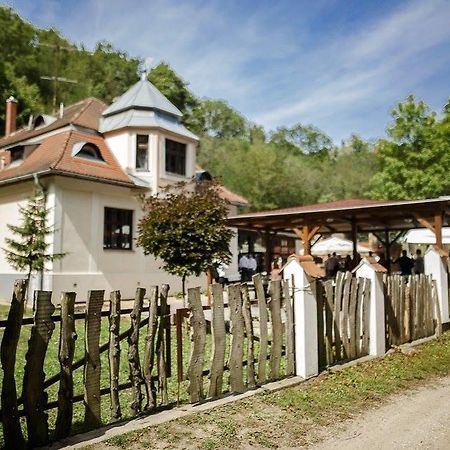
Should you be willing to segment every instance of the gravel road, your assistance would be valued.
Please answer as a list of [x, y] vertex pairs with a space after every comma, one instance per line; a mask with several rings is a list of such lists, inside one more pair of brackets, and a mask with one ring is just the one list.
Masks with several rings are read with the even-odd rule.
[[408, 393], [394, 396], [383, 406], [368, 410], [347, 424], [344, 429], [338, 425], [326, 431], [325, 439], [319, 444], [310, 448], [314, 450], [373, 450], [419, 449], [450, 450], [450, 377], [434, 381], [430, 384]]

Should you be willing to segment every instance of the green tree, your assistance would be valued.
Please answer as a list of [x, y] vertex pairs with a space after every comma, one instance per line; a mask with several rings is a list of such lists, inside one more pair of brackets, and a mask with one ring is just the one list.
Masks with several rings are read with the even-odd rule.
[[217, 262], [229, 263], [231, 257], [229, 247], [229, 243], [233, 233], [227, 226], [226, 220], [227, 214], [227, 203], [220, 197], [217, 185], [213, 182], [204, 182], [180, 183], [165, 188], [160, 195], [151, 196], [144, 198], [142, 203], [144, 214], [138, 226], [138, 233], [137, 244], [143, 248], [145, 254], [150, 254], [163, 260], [163, 268], [169, 273], [182, 277], [183, 298], [185, 294], [185, 281], [187, 276], [194, 275], [198, 276], [211, 270]]
[[188, 83], [181, 78], [172, 68], [167, 62], [161, 62], [149, 71], [148, 76], [148, 80], [180, 110], [183, 114], [183, 121], [189, 128], [192, 111], [198, 105], [198, 101], [188, 88]]
[[192, 114], [191, 123], [194, 132], [204, 137], [208, 137], [220, 139], [247, 138], [247, 121], [243, 116], [231, 107], [223, 100], [217, 100], [205, 99], [200, 102], [199, 106], [194, 109]]
[[409, 96], [406, 100], [398, 105], [392, 112], [394, 122], [388, 129], [388, 139], [381, 139], [376, 146], [376, 153], [379, 170], [373, 177], [372, 186], [372, 194], [375, 198], [398, 199], [421, 199], [450, 194], [450, 180], [448, 176], [450, 169], [450, 148], [449, 105], [444, 106], [444, 115], [441, 121], [436, 118], [436, 114], [422, 101], [417, 101], [413, 96]]
[[304, 125], [300, 123], [290, 127], [280, 127], [274, 132], [272, 134], [270, 142], [279, 149], [282, 149], [294, 154], [300, 154], [304, 153], [309, 154], [325, 154], [334, 148], [331, 138], [324, 133], [324, 132], [312, 125]]
[[49, 244], [46, 240], [47, 236], [54, 232], [53, 227], [48, 225], [47, 218], [49, 210], [46, 207], [46, 195], [43, 189], [37, 187], [34, 194], [28, 201], [26, 207], [20, 207], [21, 225], [7, 225], [8, 229], [17, 237], [16, 239], [10, 238], [5, 239], [7, 247], [3, 249], [6, 254], [6, 260], [15, 270], [27, 272], [28, 285], [32, 272], [40, 272], [44, 270], [46, 263], [62, 258], [65, 255], [61, 253], [49, 253]]

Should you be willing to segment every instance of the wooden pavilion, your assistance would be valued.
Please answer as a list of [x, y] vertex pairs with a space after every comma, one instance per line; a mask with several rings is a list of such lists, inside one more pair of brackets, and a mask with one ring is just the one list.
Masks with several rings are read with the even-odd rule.
[[[353, 199], [243, 214], [229, 217], [228, 224], [233, 227], [261, 232], [264, 237], [266, 248], [270, 248], [270, 239], [274, 234], [284, 231], [293, 232], [303, 242], [304, 254], [311, 254], [311, 243], [322, 236], [334, 233], [345, 233], [351, 236], [353, 244], [353, 254], [356, 258], [357, 248], [357, 233], [373, 233], [384, 246], [387, 256], [393, 243], [408, 230], [418, 228], [427, 228], [434, 233], [436, 246], [442, 250], [442, 227], [450, 225], [450, 197], [440, 197], [431, 199], [406, 201], [393, 201]], [[266, 269], [270, 268], [271, 255], [266, 251], [265, 260]]]

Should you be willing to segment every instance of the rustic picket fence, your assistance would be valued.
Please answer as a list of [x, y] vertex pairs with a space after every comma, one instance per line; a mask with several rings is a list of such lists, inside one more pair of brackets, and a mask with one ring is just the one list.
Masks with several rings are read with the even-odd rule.
[[318, 318], [318, 344], [319, 368], [323, 369], [339, 362], [351, 360], [367, 355], [369, 351], [369, 314], [370, 280], [363, 278], [354, 278], [350, 272], [338, 272], [335, 280], [316, 281], [316, 291]]
[[399, 345], [436, 334], [439, 334], [441, 329], [441, 316], [438, 298], [437, 299], [436, 282], [432, 280], [431, 276], [420, 274], [407, 277], [399, 275], [391, 275], [386, 277], [385, 284], [385, 300], [387, 341], [388, 347], [395, 345]]
[[[153, 287], [149, 290], [147, 298], [148, 305], [143, 308], [146, 289], [138, 287], [132, 309], [121, 309], [121, 291], [112, 291], [109, 301], [109, 308], [105, 308], [104, 290], [89, 291], [84, 312], [75, 312], [76, 294], [71, 292], [61, 294], [61, 315], [54, 315], [55, 307], [51, 302], [52, 292], [38, 291], [34, 293], [36, 309], [33, 318], [23, 318], [26, 296], [26, 282], [18, 279], [15, 283], [13, 296], [8, 318], [3, 325], [4, 331], [0, 352], [3, 371], [1, 399], [1, 413], [4, 443], [7, 448], [19, 448], [34, 447], [48, 444], [51, 438], [59, 440], [69, 435], [73, 424], [73, 407], [75, 402], [84, 402], [84, 429], [96, 428], [102, 424], [102, 396], [109, 396], [111, 421], [121, 420], [122, 415], [118, 393], [126, 389], [131, 391], [131, 411], [134, 416], [155, 411], [161, 406], [168, 407], [177, 404], [168, 398], [168, 379], [172, 376], [171, 363], [171, 312], [167, 300], [170, 286]], [[187, 378], [190, 403], [219, 396], [228, 391], [237, 393], [275, 379], [294, 374], [294, 331], [292, 298], [288, 282], [271, 282], [267, 294], [260, 275], [253, 277], [256, 299], [251, 300], [247, 284], [228, 286], [228, 305], [224, 301], [222, 285], [212, 285], [211, 327], [212, 355], [209, 367], [204, 359], [207, 330], [205, 314], [200, 298], [200, 288], [188, 289], [188, 309], [176, 310], [175, 323], [178, 337], [185, 316], [189, 315], [191, 349], [187, 374], [183, 374], [183, 345], [177, 345], [178, 385]], [[21, 396], [17, 395], [16, 376], [16, 356], [22, 325], [32, 325], [25, 365]], [[44, 371], [45, 357], [56, 322], [60, 322], [59, 345], [60, 372], [46, 380]], [[77, 320], [84, 321], [84, 357], [73, 362], [77, 336], [75, 326]], [[126, 340], [130, 382], [119, 383], [121, 343]], [[101, 371], [100, 354], [108, 352], [109, 386], [101, 388]], [[83, 394], [74, 396], [74, 371], [83, 368]], [[108, 342], [100, 344], [102, 317], [108, 317]], [[57, 401], [48, 401], [48, 387], [60, 383]], [[55, 429], [50, 433], [47, 412], [51, 409], [57, 409]], [[142, 364], [139, 349], [140, 329], [147, 326]], [[120, 334], [121, 317], [129, 318], [129, 327]], [[24, 415], [26, 420], [26, 443], [20, 420]], [[225, 313], [228, 308], [230, 315], [228, 331]], [[229, 361], [225, 361], [226, 346], [229, 346]], [[204, 387], [208, 376], [209, 382], [206, 395]], [[229, 377], [224, 377], [224, 371], [229, 371]], [[257, 306], [257, 313], [251, 310]]]

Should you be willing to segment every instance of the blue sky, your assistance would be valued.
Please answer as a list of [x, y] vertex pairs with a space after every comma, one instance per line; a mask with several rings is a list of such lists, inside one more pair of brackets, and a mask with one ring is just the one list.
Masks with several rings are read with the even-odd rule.
[[383, 136], [390, 119], [389, 112], [396, 103], [412, 92], [438, 112], [450, 96], [450, 0], [318, 0], [312, 1], [224, 0], [154, 0], [150, 1], [120, 0], [89, 0], [67, 1], [45, 0], [6, 1], [22, 16], [40, 27], [57, 27], [67, 38], [92, 48], [98, 40], [107, 40], [131, 55], [146, 58], [154, 64], [162, 60], [169, 62], [199, 96], [224, 99], [251, 120], [270, 129], [299, 122], [313, 124], [324, 130], [337, 142], [355, 132], [366, 138]]

